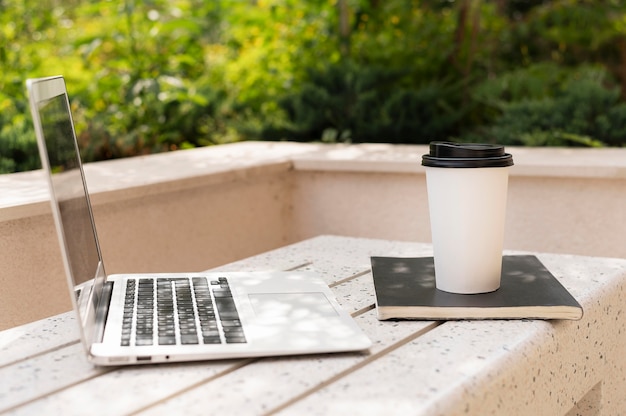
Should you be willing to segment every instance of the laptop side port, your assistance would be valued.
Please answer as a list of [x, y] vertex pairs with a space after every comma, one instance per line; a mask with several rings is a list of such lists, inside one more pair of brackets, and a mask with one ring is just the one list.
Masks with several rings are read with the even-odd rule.
[[145, 362], [153, 360], [151, 356], [137, 356], [136, 358], [137, 362]]
[[108, 359], [109, 363], [114, 364], [124, 363], [129, 361], [129, 357], [109, 357]]

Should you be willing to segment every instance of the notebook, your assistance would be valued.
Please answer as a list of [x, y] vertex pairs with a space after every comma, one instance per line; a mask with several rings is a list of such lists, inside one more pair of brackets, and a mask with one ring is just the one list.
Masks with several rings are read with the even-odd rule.
[[541, 262], [535, 255], [504, 255], [502, 264], [501, 287], [494, 292], [477, 294], [453, 294], [436, 289], [434, 261], [432, 257], [399, 258], [393, 257], [372, 257], [371, 262], [376, 297], [377, 315], [380, 320], [393, 319], [451, 320], [470, 319], [581, 319], [583, 315], [583, 308], [567, 290]]
[[52, 210], [60, 245], [67, 280], [80, 327], [81, 338], [90, 361], [98, 365], [117, 365], [215, 359], [356, 351], [366, 349], [372, 344], [355, 322], [338, 304], [328, 286], [314, 272], [267, 272], [106, 274], [73, 124], [64, 77], [29, 79], [26, 83], [43, 169], [48, 173]]

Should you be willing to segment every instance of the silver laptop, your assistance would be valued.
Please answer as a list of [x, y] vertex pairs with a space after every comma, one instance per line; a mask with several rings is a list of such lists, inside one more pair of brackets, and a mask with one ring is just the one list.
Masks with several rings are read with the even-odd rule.
[[107, 275], [99, 244], [70, 110], [69, 101], [63, 76], [52, 77], [26, 80], [29, 98], [43, 169], [48, 172], [52, 209], [72, 300], [89, 360], [98, 365], [116, 365], [214, 359], [354, 351], [368, 348], [372, 344], [349, 315], [341, 309], [327, 285], [313, 272], [229, 272]]

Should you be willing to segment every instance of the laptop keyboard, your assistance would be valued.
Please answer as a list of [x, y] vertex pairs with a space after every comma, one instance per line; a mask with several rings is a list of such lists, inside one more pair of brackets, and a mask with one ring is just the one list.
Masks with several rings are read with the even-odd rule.
[[[175, 345], [179, 344], [188, 345], [232, 343], [245, 343], [246, 339], [227, 279], [223, 277], [209, 282], [205, 277], [185, 278], [131, 279], [127, 280], [122, 328], [121, 346]], [[131, 336], [135, 327], [135, 338]]]

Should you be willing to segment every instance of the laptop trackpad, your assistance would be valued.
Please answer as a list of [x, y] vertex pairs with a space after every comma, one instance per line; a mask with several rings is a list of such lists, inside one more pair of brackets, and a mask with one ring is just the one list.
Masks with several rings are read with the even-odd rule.
[[263, 320], [268, 319], [272, 320], [280, 318], [286, 318], [293, 320], [329, 317], [337, 316], [336, 312], [324, 293], [320, 292], [309, 292], [305, 293], [261, 293], [249, 294], [248, 296], [256, 316]]

